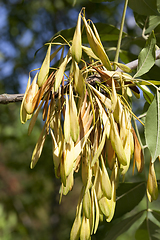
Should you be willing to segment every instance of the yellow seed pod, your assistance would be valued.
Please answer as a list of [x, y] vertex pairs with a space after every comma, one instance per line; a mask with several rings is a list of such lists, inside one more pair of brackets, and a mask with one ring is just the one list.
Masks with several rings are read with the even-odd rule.
[[72, 86], [70, 85], [69, 101], [69, 108], [70, 124], [70, 134], [72, 138], [73, 141], [76, 142], [78, 138], [79, 134], [79, 125], [78, 120], [77, 109], [73, 94]]
[[156, 176], [154, 166], [154, 162], [153, 164], [150, 160], [149, 174], [148, 175], [147, 188], [147, 192], [148, 198], [150, 202], [157, 199], [158, 197], [158, 188]]
[[55, 84], [54, 88], [55, 92], [57, 91], [62, 81], [62, 80], [65, 70], [67, 64], [70, 60], [72, 58], [69, 58], [69, 51], [68, 53], [61, 64], [58, 70], [56, 71], [55, 76]]
[[79, 240], [80, 235], [81, 223], [81, 214], [82, 204], [80, 204], [80, 207], [79, 205], [75, 220], [74, 221], [70, 234], [70, 240]]
[[70, 120], [69, 109], [69, 105], [68, 96], [66, 92], [66, 108], [64, 122], [64, 137], [66, 142], [69, 141], [70, 135]]
[[127, 158], [122, 144], [122, 140], [121, 140], [119, 135], [118, 128], [116, 125], [115, 121], [114, 120], [113, 113], [110, 114], [111, 125], [110, 134], [110, 138], [112, 145], [113, 149], [114, 149], [118, 159], [120, 163], [121, 164], [125, 166], [126, 164], [127, 166]]
[[37, 73], [34, 78], [32, 82], [32, 83], [28, 89], [24, 99], [24, 103], [23, 101], [24, 107], [25, 109], [28, 114], [32, 114], [34, 110], [34, 107], [33, 100], [35, 96], [38, 91], [39, 87], [38, 89], [37, 81], [37, 77], [38, 73]]
[[107, 219], [109, 217], [111, 209], [110, 208], [110, 207], [108, 203], [108, 201], [106, 197], [102, 197], [99, 201], [99, 203], [100, 209]]
[[61, 191], [63, 195], [67, 195], [68, 192], [72, 190], [74, 182], [73, 172], [74, 174], [73, 168], [69, 175], [66, 179], [66, 186], [63, 186], [63, 183], [60, 191], [61, 194]]
[[112, 94], [111, 98], [112, 106], [112, 110], [114, 113], [117, 103], [118, 99], [116, 91], [114, 79], [112, 77]]
[[83, 18], [84, 24], [86, 28], [87, 35], [88, 41], [92, 50], [96, 56], [100, 59], [105, 67], [109, 70], [113, 69], [111, 67], [111, 66], [110, 62], [106, 53], [103, 47], [100, 43], [98, 39], [97, 38], [89, 25], [84, 17]]
[[84, 88], [84, 84], [83, 77], [77, 63], [73, 60], [73, 71], [74, 87], [76, 91], [77, 91], [80, 96], [84, 95], [83, 94]]
[[50, 61], [51, 45], [52, 44], [49, 44], [47, 52], [44, 60], [41, 67], [40, 71], [38, 75], [38, 80], [37, 82], [39, 87], [43, 87], [42, 86], [47, 79], [49, 73]]
[[24, 101], [26, 97], [26, 95], [31, 83], [30, 84], [31, 80], [30, 75], [29, 73], [29, 77], [25, 93], [21, 104], [20, 113], [20, 119], [22, 124], [25, 124], [27, 120], [31, 118], [32, 116], [32, 114], [27, 114], [27, 113], [24, 106]]
[[86, 215], [83, 215], [82, 220], [82, 222], [80, 232], [80, 240], [89, 240], [90, 236], [90, 224], [89, 219], [84, 216]]
[[87, 190], [84, 195], [83, 200], [83, 212], [85, 216], [85, 217], [89, 219], [91, 215], [91, 199], [90, 192], [91, 191]]
[[105, 197], [106, 195], [107, 199], [111, 199], [111, 184], [108, 173], [106, 167], [104, 163], [103, 157], [101, 156], [102, 169], [101, 182], [102, 190]]
[[76, 60], [75, 61], [79, 63], [81, 59], [82, 53], [82, 46], [81, 31], [81, 15], [79, 12], [79, 14], [76, 27], [75, 32], [73, 38], [71, 50], [72, 57]]

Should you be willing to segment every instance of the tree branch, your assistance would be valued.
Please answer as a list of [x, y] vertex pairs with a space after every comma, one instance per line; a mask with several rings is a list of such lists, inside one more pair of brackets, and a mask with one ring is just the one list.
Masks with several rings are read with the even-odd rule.
[[[8, 104], [10, 103], [21, 102], [23, 98], [24, 94], [1, 94], [0, 97], [0, 104]], [[137, 68], [138, 64], [138, 59], [135, 60], [126, 64], [126, 66], [128, 66], [131, 70], [132, 68], [132, 70]], [[87, 80], [90, 84], [94, 85], [95, 82], [100, 80], [98, 76], [96, 75], [94, 76], [92, 76], [87, 79]], [[156, 51], [156, 60], [159, 59], [160, 59], [160, 49]], [[122, 72], [122, 70], [118, 68], [117, 67], [116, 71], [121, 72]]]

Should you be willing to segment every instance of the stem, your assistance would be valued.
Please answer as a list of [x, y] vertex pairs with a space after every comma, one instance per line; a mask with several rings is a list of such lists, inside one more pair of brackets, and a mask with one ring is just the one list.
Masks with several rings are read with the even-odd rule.
[[[128, 0], [125, 0], [125, 2], [123, 12], [121, 23], [119, 35], [117, 46], [116, 54], [115, 57], [114, 62], [118, 62], [120, 48], [122, 37], [123, 30], [125, 17], [128, 3]], [[116, 68], [116, 65], [114, 65], [114, 68]]]

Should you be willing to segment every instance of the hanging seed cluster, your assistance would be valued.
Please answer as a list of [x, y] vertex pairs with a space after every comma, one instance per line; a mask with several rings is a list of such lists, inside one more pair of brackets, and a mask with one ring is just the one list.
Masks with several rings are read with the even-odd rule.
[[[133, 79], [129, 74], [122, 72], [117, 72], [112, 70], [113, 64], [110, 62], [102, 44], [96, 28], [93, 23], [91, 24], [87, 21], [83, 11], [79, 14], [73, 39], [71, 43], [60, 44], [56, 51], [51, 54], [51, 49], [54, 44], [54, 41], [48, 44], [48, 49], [44, 60], [40, 69], [36, 74], [32, 82], [30, 76], [29, 78], [25, 94], [21, 106], [20, 114], [21, 122], [24, 123], [31, 118], [28, 131], [29, 135], [31, 133], [41, 109], [44, 123], [43, 128], [33, 152], [31, 163], [31, 169], [35, 166], [41, 154], [47, 135], [51, 133], [53, 149], [53, 159], [56, 178], [61, 178], [60, 199], [72, 189], [74, 184], [74, 176], [75, 172], [81, 172], [82, 186], [77, 207], [75, 219], [71, 230], [70, 237], [71, 240], [88, 240], [92, 234], [96, 233], [100, 221], [104, 219], [109, 222], [113, 219], [116, 203], [116, 188], [117, 190], [120, 175], [125, 176], [129, 168], [132, 157], [134, 158], [133, 169], [134, 170], [135, 162], [139, 172], [143, 171], [144, 161], [142, 150], [139, 142], [131, 123], [133, 114], [128, 103], [128, 97], [132, 95], [131, 91], [139, 93]], [[156, 177], [153, 162], [150, 165], [147, 187], [147, 192], [149, 200], [151, 201], [157, 198], [158, 192]], [[89, 47], [82, 45], [81, 21], [83, 21], [88, 40]], [[62, 50], [58, 68], [54, 69], [50, 67], [50, 63], [60, 50]], [[124, 64], [114, 63], [125, 72], [131, 71]], [[65, 45], [69, 46], [68, 52], [64, 57], [64, 51]], [[99, 81], [88, 80], [92, 76], [97, 76]], [[89, 57], [86, 63], [83, 58], [83, 53]], [[69, 65], [69, 76], [66, 75], [66, 69]]]

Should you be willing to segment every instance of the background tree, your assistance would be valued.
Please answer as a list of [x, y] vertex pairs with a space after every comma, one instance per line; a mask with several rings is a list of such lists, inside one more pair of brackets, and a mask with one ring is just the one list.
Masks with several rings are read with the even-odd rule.
[[[41, 119], [34, 128], [33, 137], [30, 143], [27, 134], [27, 126], [22, 126], [18, 120], [19, 114], [19, 106], [11, 104], [7, 106], [1, 105], [1, 181], [2, 188], [1, 201], [3, 207], [1, 212], [3, 229], [1, 233], [4, 239], [11, 237], [32, 239], [61, 239], [68, 238], [71, 225], [73, 221], [75, 210], [73, 207], [73, 198], [76, 206], [78, 194], [78, 190], [74, 189], [60, 206], [58, 206], [58, 191], [60, 183], [57, 179], [53, 180], [54, 172], [51, 161], [48, 160], [52, 158], [50, 138], [44, 148], [42, 158], [35, 170], [31, 171], [28, 167], [28, 159], [30, 158], [33, 147], [39, 136], [41, 127]], [[1, 92], [14, 93], [23, 92], [26, 85], [27, 76], [29, 71], [34, 68], [41, 65], [44, 55], [43, 51], [38, 52], [35, 59], [33, 58], [35, 51], [51, 38], [53, 34], [62, 29], [75, 26], [79, 10], [85, 6], [87, 17], [96, 22], [112, 24], [119, 27], [123, 5], [123, 1], [113, 1], [109, 3], [97, 3], [80, 1], [73, 6], [73, 2], [65, 1], [58, 1], [54, 3], [51, 1], [40, 2], [32, 1], [17, 2], [9, 1], [0, 4], [3, 11], [4, 20], [1, 27], [2, 34], [1, 47]], [[159, 18], [158, 7], [156, 9], [152, 6], [152, 12], [138, 4], [136, 9], [130, 0], [130, 6], [135, 12], [135, 16], [139, 25], [143, 30], [143, 35], [137, 27], [129, 25], [129, 20], [125, 24], [125, 32], [128, 34], [123, 38], [120, 55], [122, 62], [127, 63], [136, 59], [141, 48], [145, 46], [146, 41], [144, 37], [154, 29], [157, 42], [156, 43], [159, 47], [158, 18]], [[103, 223], [97, 234], [92, 238], [105, 237], [107, 233], [111, 238], [116, 239], [123, 231], [122, 224], [125, 232], [133, 224], [134, 220], [139, 219], [139, 226], [143, 220], [140, 216], [135, 214], [137, 209], [135, 207], [139, 201], [143, 210], [146, 206], [144, 201], [140, 202], [143, 197], [146, 193], [142, 185], [134, 184], [136, 185], [128, 185], [129, 193], [136, 196], [135, 202], [132, 195], [126, 194], [126, 198], [118, 198], [117, 205], [121, 211], [115, 214], [115, 219], [110, 223]], [[115, 59], [114, 58], [119, 32], [113, 33], [113, 28], [109, 29], [109, 27], [104, 30], [100, 24], [99, 34], [104, 37], [104, 46], [111, 61]], [[158, 69], [158, 62], [142, 77], [146, 79], [159, 80]], [[128, 173], [125, 181], [137, 182], [145, 179], [144, 172], [141, 175], [137, 173], [133, 178], [131, 173]], [[152, 223], [144, 221], [139, 230], [145, 232], [146, 226], [150, 227], [150, 234], [152, 234], [152, 230], [156, 229], [156, 225]], [[125, 192], [126, 193], [127, 184], [122, 184], [117, 193], [118, 196]], [[135, 101], [135, 110], [140, 111], [144, 104]], [[69, 39], [72, 39], [74, 31], [68, 31], [63, 34], [68, 34]], [[123, 214], [131, 210], [127, 219], [123, 221]], [[134, 225], [127, 234], [131, 236], [135, 230]], [[133, 200], [133, 205], [131, 204], [127, 209], [128, 198]], [[128, 10], [127, 19], [131, 19], [131, 10]], [[159, 177], [158, 165], [156, 168], [157, 179]], [[154, 212], [154, 217], [159, 218], [159, 213]], [[124, 221], [127, 221], [131, 225], [126, 225]], [[79, 185], [79, 176], [76, 179]], [[138, 232], [135, 239], [139, 238]], [[115, 221], [117, 228], [115, 232]], [[149, 159], [145, 165], [149, 164]], [[8, 225], [5, 223], [7, 218]], [[72, 210], [68, 213], [69, 208]]]

